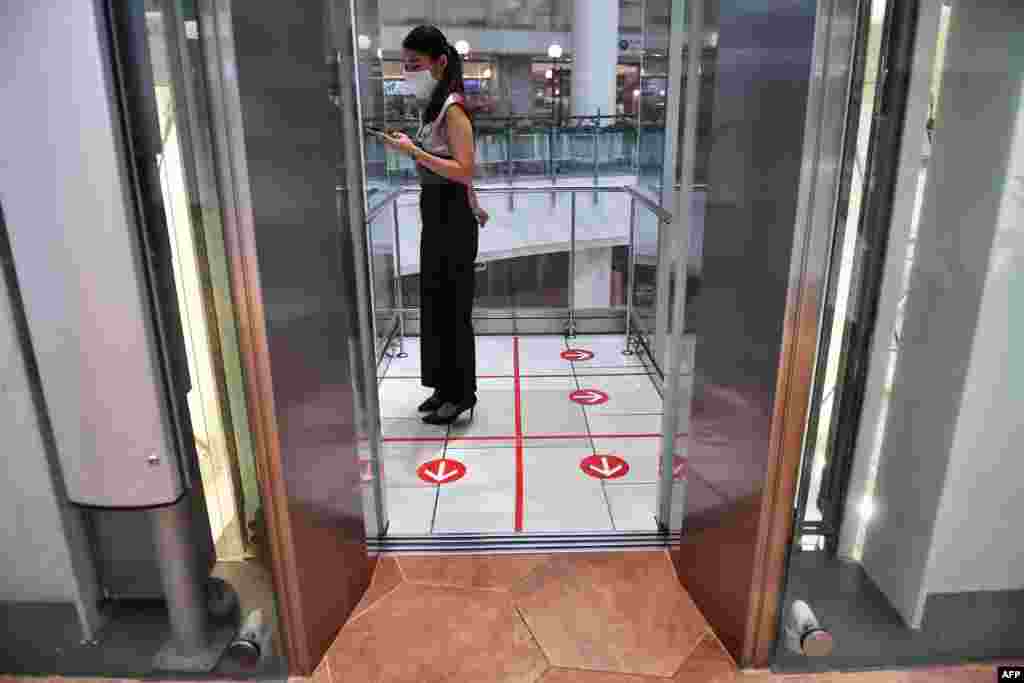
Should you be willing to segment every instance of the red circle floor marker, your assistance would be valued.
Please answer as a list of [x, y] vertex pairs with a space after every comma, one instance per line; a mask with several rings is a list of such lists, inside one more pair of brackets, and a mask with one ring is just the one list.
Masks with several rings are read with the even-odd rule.
[[625, 476], [629, 470], [629, 465], [623, 458], [613, 455], [606, 455], [594, 454], [583, 459], [580, 463], [580, 467], [583, 472], [589, 476], [599, 479], [616, 479]]
[[569, 349], [561, 353], [561, 358], [568, 361], [586, 361], [591, 360], [595, 357], [593, 352], [585, 349]]
[[592, 406], [601, 405], [608, 402], [609, 396], [605, 392], [595, 389], [580, 389], [571, 393], [569, 397], [575, 403], [587, 406]]
[[467, 468], [464, 464], [458, 461], [450, 459], [436, 459], [423, 464], [417, 469], [417, 473], [420, 479], [428, 483], [435, 484], [446, 484], [455, 482], [465, 476]]

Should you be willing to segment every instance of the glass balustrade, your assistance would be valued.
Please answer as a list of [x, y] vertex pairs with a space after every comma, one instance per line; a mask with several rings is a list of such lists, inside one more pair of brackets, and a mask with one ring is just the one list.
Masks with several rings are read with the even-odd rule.
[[[481, 204], [490, 214], [490, 220], [481, 231], [477, 270], [475, 316], [480, 320], [515, 320], [520, 331], [538, 330], [577, 333], [626, 332], [649, 345], [657, 329], [659, 254], [659, 239], [669, 215], [630, 185], [550, 185], [543, 179], [519, 177], [512, 184], [481, 181], [477, 186]], [[416, 331], [415, 312], [419, 307], [421, 222], [417, 186], [407, 186], [382, 194], [367, 216], [372, 257], [378, 350], [382, 352], [396, 338]]]
[[376, 333], [376, 346], [379, 357], [390, 341], [398, 332], [398, 323], [397, 312], [399, 305], [396, 283], [396, 261], [395, 246], [396, 242], [395, 213], [385, 209], [368, 221], [368, 239], [373, 285], [373, 305]]

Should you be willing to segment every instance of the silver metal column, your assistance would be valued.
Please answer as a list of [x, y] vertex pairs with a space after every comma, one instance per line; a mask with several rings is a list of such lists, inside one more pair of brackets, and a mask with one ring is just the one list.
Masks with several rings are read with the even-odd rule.
[[[511, 185], [513, 180], [512, 165], [512, 130], [510, 124], [506, 129], [506, 174], [507, 184]], [[514, 197], [513, 193], [509, 193], [507, 198], [508, 204], [508, 209], [510, 212], [514, 210]]]
[[595, 189], [593, 193], [593, 202], [596, 206], [599, 200], [599, 193], [596, 189], [599, 183], [599, 134], [601, 122], [601, 112], [599, 108], [595, 119], [593, 157], [593, 182]]
[[570, 247], [569, 257], [570, 261], [569, 270], [569, 311], [568, 336], [573, 338], [576, 334], [575, 305], [575, 262], [576, 240], [576, 192], [571, 192], [571, 199]]
[[627, 301], [625, 326], [626, 324], [626, 347], [623, 352], [624, 355], [633, 355], [632, 326], [632, 313], [635, 270], [636, 232], [636, 199], [631, 196], [629, 215], [629, 247], [627, 273]]
[[[683, 207], [678, 201], [680, 182], [677, 176], [680, 135], [683, 115], [683, 88], [677, 86], [685, 83], [684, 48], [690, 58], [703, 59], [703, 46], [695, 52], [687, 43], [686, 0], [672, 0], [670, 14], [672, 21], [669, 40], [669, 79], [668, 100], [666, 106], [665, 143], [661, 198], [662, 206], [669, 207], [677, 216], [683, 211], [689, 211], [692, 207]], [[654, 322], [651, 332], [651, 351], [660, 369], [665, 367], [669, 312], [669, 291], [673, 238], [672, 234], [659, 229], [657, 240], [657, 259], [665, 265], [658, 268], [655, 290], [656, 294]]]
[[[671, 528], [675, 446], [680, 406], [680, 376], [682, 365], [685, 323], [685, 291], [688, 260], [690, 221], [690, 200], [694, 179], [697, 119], [700, 88], [695, 86], [699, 81], [700, 59], [691, 57], [688, 62], [683, 145], [681, 161], [681, 186], [679, 190], [679, 215], [677, 221], [680, 228], [676, 237], [677, 247], [675, 251], [675, 295], [671, 335], [668, 341], [668, 358], [665, 369], [665, 387], [660, 459], [661, 463], [658, 497], [658, 522], [665, 529]], [[690, 17], [687, 46], [702, 45], [704, 0], [692, 0], [688, 3]]]
[[[557, 173], [555, 167], [555, 155], [554, 157], [556, 128], [553, 124], [549, 131], [548, 141], [549, 147], [549, 171], [551, 178], [551, 182], [553, 189], [557, 184]], [[557, 193], [552, 190], [551, 197], [552, 207], [555, 207], [557, 202]]]
[[393, 216], [393, 228], [395, 249], [396, 287], [396, 306], [398, 310], [399, 324], [399, 347], [398, 358], [405, 358], [409, 355], [404, 351], [405, 323], [405, 316], [404, 293], [402, 282], [401, 257], [401, 248], [399, 226], [398, 202], [396, 197], [392, 202]]
[[[356, 165], [351, 157], [345, 167], [343, 191], [339, 193], [339, 209], [343, 217], [347, 214], [353, 255], [352, 264], [355, 270], [356, 299], [355, 308], [359, 345], [353, 363], [353, 381], [361, 390], [356, 393], [357, 415], [361, 416], [363, 436], [368, 440], [377, 533], [382, 536], [387, 530], [387, 513], [384, 497], [383, 475], [380, 460], [381, 439], [379, 398], [376, 389], [377, 370], [374, 331], [371, 260], [367, 235], [367, 215], [363, 182], [363, 168]], [[347, 102], [358, 102], [356, 77], [354, 25], [350, 23], [338, 38], [343, 47], [335, 52], [341, 108]], [[342, 141], [345, 148], [351, 150], [361, 149], [363, 139], [359, 126], [360, 116], [358, 109], [341, 114]]]
[[201, 566], [192, 534], [194, 525], [188, 494], [179, 503], [147, 512], [152, 522], [154, 544], [171, 626], [171, 637], [153, 659], [156, 670], [205, 673], [213, 670], [235, 635], [235, 627], [229, 623], [213, 633], [209, 628], [206, 575]]

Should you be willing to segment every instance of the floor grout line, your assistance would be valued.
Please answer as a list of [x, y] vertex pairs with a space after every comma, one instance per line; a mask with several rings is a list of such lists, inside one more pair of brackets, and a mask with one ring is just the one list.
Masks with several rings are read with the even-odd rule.
[[[521, 438], [525, 441], [536, 440], [586, 440], [590, 437], [604, 439], [655, 439], [660, 438], [661, 434], [651, 433], [555, 433], [547, 434], [542, 433], [538, 434], [523, 434]], [[402, 437], [396, 436], [383, 438], [384, 443], [406, 444], [421, 443], [491, 442], [495, 441], [508, 442], [513, 442], [516, 438], [514, 434], [508, 435], [478, 436], [428, 437]]]
[[523, 444], [522, 411], [522, 405], [520, 380], [519, 337], [515, 336], [513, 340], [514, 393], [515, 429], [515, 496], [514, 527], [516, 532], [522, 532], [524, 521], [524, 490], [525, 484]]
[[[558, 433], [529, 435], [523, 433], [522, 379], [570, 379], [577, 390], [583, 387], [584, 382], [614, 382], [616, 377], [652, 377], [645, 367], [639, 366], [640, 372], [615, 372], [610, 369], [588, 368], [586, 372], [573, 361], [569, 361], [570, 374], [523, 374], [522, 369], [521, 341], [518, 335], [512, 335], [513, 368], [513, 392], [515, 397], [516, 433], [511, 435], [479, 436], [455, 436], [450, 425], [443, 436], [403, 437], [399, 436], [385, 437], [383, 441], [394, 444], [403, 443], [441, 444], [441, 459], [447, 459], [452, 455], [451, 448], [460, 445], [471, 447], [475, 443], [511, 442], [516, 452], [516, 515], [515, 533], [523, 530], [525, 476], [523, 456], [525, 442], [546, 440], [557, 441], [581, 440], [587, 442], [591, 454], [596, 452], [596, 439], [659, 439], [660, 433], [595, 433], [589, 412], [585, 406], [569, 406], [569, 410], [581, 410], [584, 420], [584, 431], [579, 434]], [[611, 506], [608, 482], [598, 481], [605, 507], [613, 531], [620, 531]], [[433, 504], [428, 535], [437, 535], [437, 518], [439, 514], [441, 486], [435, 484]], [[390, 374], [392, 359], [383, 379], [402, 380], [414, 380], [413, 376], [405, 377]], [[562, 348], [567, 350], [573, 347], [567, 335], [561, 335], [559, 340]], [[482, 375], [477, 378], [507, 379], [502, 375]], [[644, 412], [640, 413], [622, 413], [621, 415], [654, 415], [658, 413]]]
[[511, 589], [480, 586], [465, 585], [456, 583], [448, 583], [436, 581], [422, 580], [407, 580], [408, 585], [436, 588], [466, 590], [472, 590], [490, 593], [506, 594], [511, 593]]
[[514, 598], [511, 602], [512, 608], [515, 612], [526, 629], [538, 650], [548, 664], [548, 671], [553, 667], [551, 660], [546, 651], [526, 619], [519, 605], [515, 603]]
[[329, 652], [330, 654], [330, 648], [328, 648], [328, 652], [324, 654], [321, 664], [324, 668], [324, 672], [327, 678], [327, 681], [333, 683], [334, 679], [331, 670]]
[[345, 623], [342, 628], [356, 621], [369, 613], [375, 609], [387, 598], [393, 594], [407, 582], [403, 581], [381, 595], [359, 612], [353, 613]]
[[[610, 370], [613, 368], [594, 368], [590, 371], [579, 370], [578, 377], [591, 378], [603, 377], [607, 378], [628, 377], [652, 377], [653, 373], [643, 372], [602, 372], [602, 370]], [[521, 379], [568, 379], [578, 376], [568, 373], [549, 373], [539, 372], [537, 373], [521, 373]], [[419, 380], [417, 375], [393, 375], [385, 377], [377, 378], [381, 381], [387, 380], [409, 382]], [[481, 380], [515, 379], [513, 374], [505, 375], [478, 375], [476, 379]]]
[[432, 511], [430, 524], [428, 530], [428, 535], [433, 535], [435, 531], [436, 520], [439, 503], [440, 485], [433, 485], [434, 491], [434, 501]]
[[681, 661], [679, 666], [673, 674], [673, 678], [679, 675], [680, 672], [690, 658], [693, 656], [708, 637], [709, 636], [706, 628], [686, 655]]
[[391, 556], [395, 561], [399, 571], [400, 577], [401, 575], [402, 582], [409, 583], [409, 580], [405, 570], [401, 563], [398, 555]]
[[[618, 531], [617, 526], [604, 480], [599, 480], [599, 485], [606, 512], [608, 516], [613, 531]], [[589, 414], [585, 405], [578, 408], [582, 411], [586, 431], [591, 453], [596, 455], [597, 449]], [[582, 390], [582, 386], [579, 375], [576, 368], [576, 364], [573, 360], [572, 365], [575, 385], [577, 390]], [[568, 338], [566, 338], [566, 345], [568, 346]]]

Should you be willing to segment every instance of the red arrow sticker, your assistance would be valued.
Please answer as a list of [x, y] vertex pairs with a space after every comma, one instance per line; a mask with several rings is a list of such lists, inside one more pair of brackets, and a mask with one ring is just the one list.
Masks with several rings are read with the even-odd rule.
[[596, 454], [587, 457], [582, 460], [580, 464], [581, 470], [589, 476], [599, 479], [616, 479], [625, 476], [629, 470], [629, 466], [623, 458], [613, 455], [604, 455]]
[[569, 397], [575, 403], [587, 406], [601, 405], [608, 402], [609, 398], [608, 394], [596, 389], [581, 389], [571, 393]]
[[462, 478], [466, 473], [466, 466], [462, 463], [458, 461], [450, 459], [436, 459], [423, 464], [417, 469], [417, 473], [420, 479], [428, 483], [435, 484], [447, 484], [452, 483]]
[[573, 361], [575, 362], [592, 360], [594, 357], [594, 353], [585, 349], [570, 349], [561, 353], [561, 358], [568, 361]]

